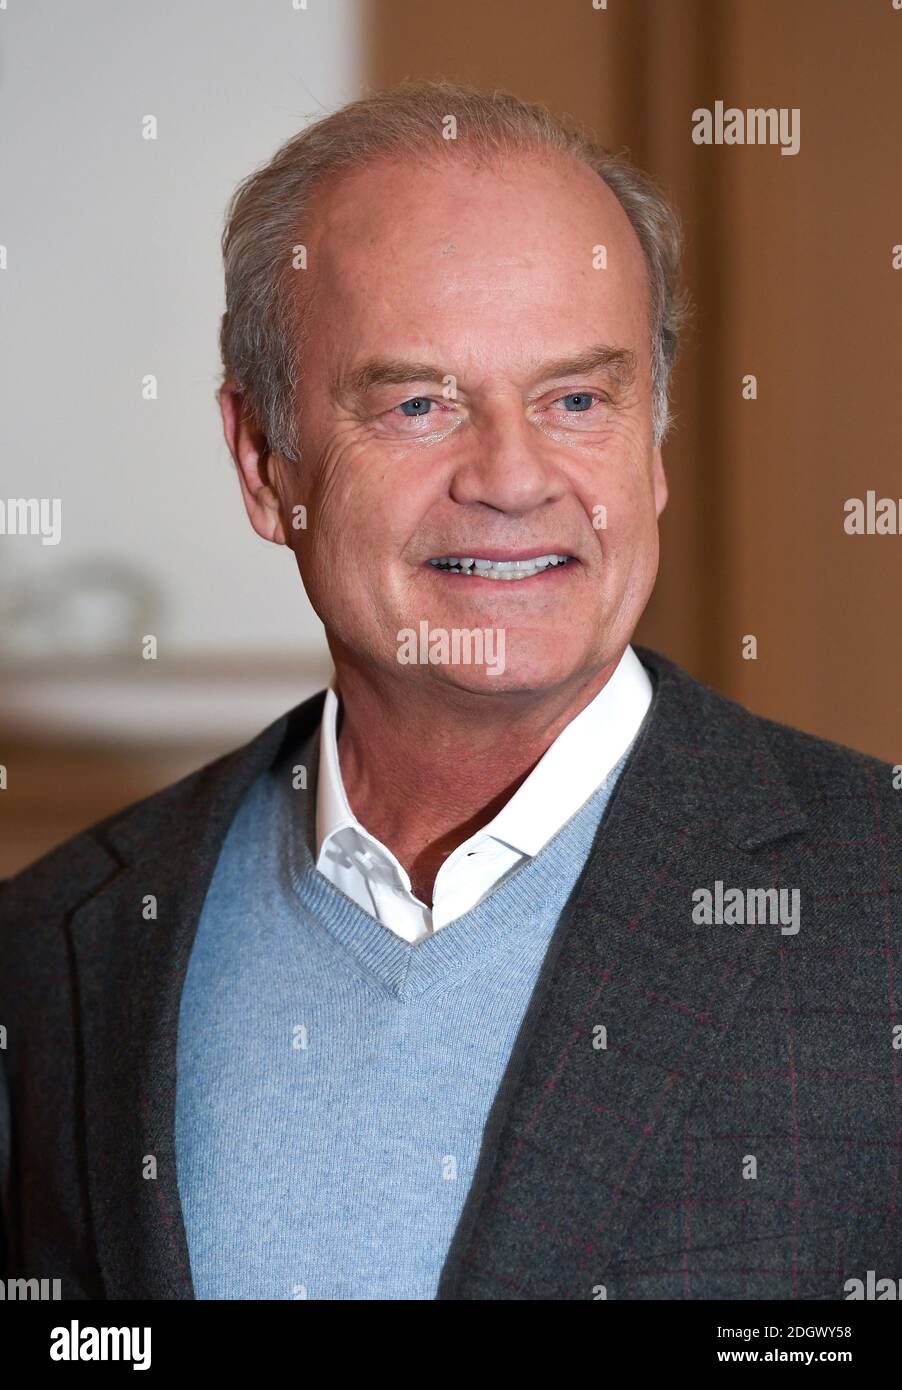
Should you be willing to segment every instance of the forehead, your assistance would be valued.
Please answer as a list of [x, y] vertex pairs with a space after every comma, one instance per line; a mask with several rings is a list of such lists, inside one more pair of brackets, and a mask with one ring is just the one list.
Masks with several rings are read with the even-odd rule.
[[440, 151], [384, 158], [326, 181], [313, 195], [305, 229], [312, 289], [311, 312], [318, 333], [326, 329], [329, 336], [396, 333], [399, 325], [421, 337], [428, 325], [488, 331], [491, 322], [500, 338], [523, 326], [534, 332], [551, 314], [563, 337], [580, 337], [601, 314], [608, 337], [640, 344], [647, 318], [647, 276], [643, 252], [623, 207], [601, 178], [584, 163], [557, 151], [541, 151], [478, 162], [465, 152]]

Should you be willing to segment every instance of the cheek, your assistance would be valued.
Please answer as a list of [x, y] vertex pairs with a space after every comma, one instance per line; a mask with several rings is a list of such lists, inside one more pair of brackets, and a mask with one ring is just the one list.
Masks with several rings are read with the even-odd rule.
[[618, 466], [603, 470], [591, 480], [583, 480], [579, 493], [581, 504], [588, 518], [602, 552], [609, 558], [614, 558], [624, 549], [633, 550], [638, 543], [648, 544], [648, 535], [656, 534], [657, 518], [651, 481], [645, 469]]
[[418, 486], [414, 469], [374, 455], [374, 451], [350, 432], [332, 441], [319, 456], [313, 480], [307, 490], [308, 526], [296, 549], [303, 573], [317, 576], [319, 585], [347, 588], [373, 584], [373, 574], [381, 573], [380, 588], [386, 587], [388, 565], [398, 560], [422, 513], [422, 486]]
[[328, 564], [329, 558], [354, 549], [353, 539], [367, 514], [370, 503], [367, 493], [368, 486], [372, 485], [370, 476], [357, 458], [353, 440], [335, 440], [315, 455], [316, 463], [311, 466], [312, 477], [306, 489], [309, 518], [305, 549], [307, 558]]

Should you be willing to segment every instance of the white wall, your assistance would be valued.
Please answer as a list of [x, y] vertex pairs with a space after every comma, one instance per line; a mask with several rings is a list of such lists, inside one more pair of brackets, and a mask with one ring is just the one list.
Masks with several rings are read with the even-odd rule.
[[[0, 237], [9, 261], [0, 278], [0, 497], [59, 497], [62, 504], [62, 541], [45, 547], [37, 536], [0, 536], [0, 658], [87, 656], [140, 626], [159, 635], [161, 654], [271, 653], [274, 658], [325, 651], [321, 626], [309, 606], [290, 554], [255, 538], [246, 520], [213, 400], [218, 378], [217, 330], [223, 303], [219, 242], [224, 208], [235, 184], [305, 124], [360, 93], [358, 0], [307, 0], [306, 10], [278, 0], [9, 0], [0, 13], [0, 123], [2, 127]], [[139, 621], [126, 599], [131, 574], [151, 606]], [[149, 372], [159, 377], [159, 400], [143, 402], [140, 379]], [[147, 113], [158, 117], [158, 140], [143, 140], [140, 122]]]

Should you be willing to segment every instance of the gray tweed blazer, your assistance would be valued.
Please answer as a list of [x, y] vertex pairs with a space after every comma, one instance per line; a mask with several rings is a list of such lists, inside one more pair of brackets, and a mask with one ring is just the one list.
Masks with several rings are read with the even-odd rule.
[[[438, 1299], [843, 1299], [848, 1278], [902, 1278], [902, 799], [888, 764], [758, 717], [699, 683], [664, 657], [639, 647], [655, 684], [655, 697], [551, 945], [486, 1128], [478, 1169], [444, 1267]], [[272, 724], [252, 742], [65, 843], [0, 887], [0, 1168], [2, 1276], [61, 1278], [63, 1298], [192, 1299], [194, 1292], [176, 1181], [174, 1115], [178, 1005], [199, 914], [227, 827], [247, 787], [285, 746], [299, 746], [316, 731], [322, 693]], [[158, 899], [157, 921], [143, 920], [142, 899], [152, 892]], [[145, 1177], [147, 1155], [156, 1158], [156, 1178]]]

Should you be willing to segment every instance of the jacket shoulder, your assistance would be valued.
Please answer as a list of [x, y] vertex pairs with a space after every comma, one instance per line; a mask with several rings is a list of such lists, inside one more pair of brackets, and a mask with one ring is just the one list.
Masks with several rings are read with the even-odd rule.
[[772, 720], [752, 715], [773, 757], [798, 800], [815, 823], [828, 828], [835, 839], [902, 837], [902, 768], [885, 760]]
[[325, 692], [320, 692], [268, 726], [250, 742], [220, 756], [165, 787], [118, 810], [62, 842], [0, 885], [0, 929], [25, 915], [66, 913], [79, 905], [127, 862], [158, 846], [167, 837], [175, 843], [191, 833], [197, 821], [222, 802], [237, 798], [258, 772], [268, 765], [285, 739], [304, 737], [318, 720]]
[[[764, 749], [802, 808], [811, 815], [814, 822], [826, 820], [849, 822], [865, 823], [878, 834], [882, 826], [894, 834], [902, 834], [902, 767], [853, 748], [754, 713], [745, 706], [701, 682], [667, 658], [646, 649], [639, 649], [642, 660], [654, 673], [677, 681], [682, 700], [694, 704], [700, 726], [704, 726], [712, 743], [719, 743], [724, 754], [729, 757], [729, 747], [743, 745]], [[766, 761], [760, 766], [760, 777], [768, 778]]]
[[169, 785], [114, 812], [50, 849], [0, 885], [0, 928], [23, 910], [33, 912], [37, 909], [66, 911], [99, 887], [120, 865], [108, 839], [109, 831], [124, 819], [134, 817], [163, 827], [189, 808], [205, 778], [224, 764], [231, 755], [223, 755]]

